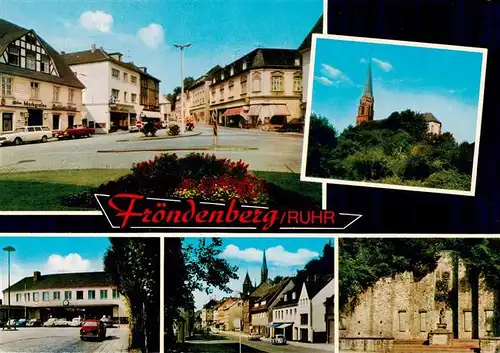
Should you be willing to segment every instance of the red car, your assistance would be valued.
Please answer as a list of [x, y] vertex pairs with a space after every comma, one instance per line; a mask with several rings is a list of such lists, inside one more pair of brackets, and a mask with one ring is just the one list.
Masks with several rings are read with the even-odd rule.
[[106, 328], [104, 324], [100, 320], [96, 319], [92, 319], [90, 320], [86, 320], [84, 321], [80, 330], [80, 337], [82, 341], [89, 339], [96, 339], [101, 341], [105, 340], [106, 336]]
[[72, 128], [67, 128], [66, 130], [57, 132], [56, 137], [59, 139], [66, 139], [70, 138], [73, 139], [79, 137], [91, 137], [94, 133], [95, 135], [95, 128], [90, 128], [83, 126], [76, 126]]

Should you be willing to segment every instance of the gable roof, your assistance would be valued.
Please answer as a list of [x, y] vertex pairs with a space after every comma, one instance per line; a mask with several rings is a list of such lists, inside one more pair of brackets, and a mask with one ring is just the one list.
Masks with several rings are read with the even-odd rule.
[[311, 48], [312, 40], [312, 35], [315, 33], [323, 33], [323, 15], [321, 15], [319, 19], [300, 45], [298, 49], [299, 53], [310, 49]]
[[433, 122], [441, 124], [441, 123], [432, 113], [428, 112], [423, 114], [422, 114], [425, 121], [429, 122]]
[[265, 300], [267, 304], [261, 305], [257, 306], [259, 307], [254, 307], [249, 311], [254, 311], [252, 312], [258, 311], [267, 310], [269, 306], [278, 296], [282, 291], [292, 280], [291, 278], [286, 278], [277, 284], [270, 286], [264, 295], [256, 300], [255, 303], [258, 303]]
[[59, 75], [58, 76], [47, 73], [35, 71], [17, 66], [5, 64], [0, 64], [0, 73], [28, 78], [40, 81], [49, 82], [81, 89], [86, 87], [81, 83], [60, 54], [39, 36], [38, 36], [34, 30], [29, 30], [2, 19], [0, 17], [0, 54], [3, 53], [9, 44], [30, 32], [34, 34], [37, 39], [52, 59]]
[[143, 71], [140, 67], [131, 62], [125, 62], [118, 60], [111, 56], [111, 55], [120, 53], [110, 53], [106, 52], [103, 48], [97, 48], [94, 50], [88, 50], [68, 53], [64, 53], [63, 56], [64, 59], [68, 65], [77, 65], [95, 63], [104, 62], [108, 61], [114, 64], [130, 70], [159, 82], [161, 82], [160, 80], [148, 73]]
[[313, 299], [332, 279], [333, 281], [333, 275], [326, 275], [328, 276], [324, 276], [320, 277], [313, 281], [306, 281], [305, 283], [306, 289], [309, 299]]
[[[282, 68], [300, 68], [300, 64], [296, 65], [295, 59], [299, 59], [299, 52], [295, 49], [258, 48], [247, 54], [228, 65], [223, 68], [213, 70], [210, 76], [216, 81], [211, 84], [216, 84], [230, 79], [242, 73], [252, 69], [267, 68], [274, 68], [278, 69]], [[246, 63], [246, 69], [242, 68], [244, 63]], [[230, 75], [232, 67], [233, 71], [233, 75]], [[224, 79], [220, 78], [223, 73], [224, 75]]]
[[[104, 287], [113, 286], [113, 284], [105, 272], [99, 272], [64, 273], [56, 274], [40, 275], [37, 281], [34, 281], [34, 276], [26, 277], [12, 285], [9, 290], [14, 291], [34, 290], [49, 289], [78, 288], [89, 287]], [[4, 292], [8, 290], [7, 287]]]
[[[274, 308], [280, 308], [293, 306], [297, 305], [300, 295], [300, 291], [302, 287], [302, 283], [297, 283], [294, 288], [284, 293], [284, 295], [282, 299], [276, 304]], [[292, 293], [293, 293], [296, 292], [295, 299], [291, 299], [293, 298]], [[285, 299], [286, 296], [286, 301]]]

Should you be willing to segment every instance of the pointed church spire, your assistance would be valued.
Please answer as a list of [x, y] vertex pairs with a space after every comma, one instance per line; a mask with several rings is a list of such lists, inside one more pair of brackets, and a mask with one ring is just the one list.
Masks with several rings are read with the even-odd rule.
[[261, 271], [261, 283], [263, 283], [267, 282], [268, 278], [268, 272], [266, 256], [266, 250], [264, 250], [263, 255], [263, 259]]
[[372, 76], [371, 63], [372, 65], [372, 60], [371, 57], [368, 64], [368, 68], [366, 81], [363, 93], [364, 98], [365, 97], [373, 97], [373, 93]]

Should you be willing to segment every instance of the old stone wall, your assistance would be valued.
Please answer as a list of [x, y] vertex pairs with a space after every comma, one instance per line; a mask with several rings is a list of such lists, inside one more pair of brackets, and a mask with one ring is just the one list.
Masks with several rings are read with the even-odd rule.
[[[397, 340], [418, 339], [427, 339], [428, 333], [436, 328], [439, 318], [441, 309], [445, 309], [445, 320], [448, 330], [453, 331], [453, 319], [458, 320], [458, 338], [472, 338], [472, 307], [471, 290], [467, 278], [466, 268], [461, 262], [458, 267], [458, 311], [454, 313], [448, 293], [452, 290], [454, 281], [454, 269], [452, 256], [448, 253], [443, 253], [435, 271], [418, 280], [409, 272], [397, 275], [393, 278], [385, 278], [381, 279], [359, 296], [357, 305], [351, 314], [341, 314], [340, 331], [340, 337], [347, 338], [393, 338]], [[479, 294], [479, 321], [480, 337], [491, 336], [493, 308], [493, 294], [486, 289], [481, 282]]]

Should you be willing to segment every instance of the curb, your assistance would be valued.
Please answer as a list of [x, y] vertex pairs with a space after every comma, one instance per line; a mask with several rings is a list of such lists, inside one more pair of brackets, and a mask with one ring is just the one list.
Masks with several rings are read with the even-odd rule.
[[160, 140], [169, 139], [182, 138], [198, 136], [202, 134], [202, 132], [196, 132], [198, 133], [189, 134], [185, 134], [173, 136], [153, 137], [142, 137], [138, 139], [116, 140], [118, 141], [115, 142], [138, 142], [143, 141]]
[[141, 152], [177, 152], [194, 151], [192, 152], [199, 151], [246, 151], [259, 150], [255, 147], [250, 147], [228, 146], [226, 147], [222, 146], [218, 147], [210, 146], [206, 146], [204, 147], [197, 147], [175, 148], [162, 148], [140, 149], [134, 149], [112, 150], [98, 150], [97, 153], [118, 153]]

